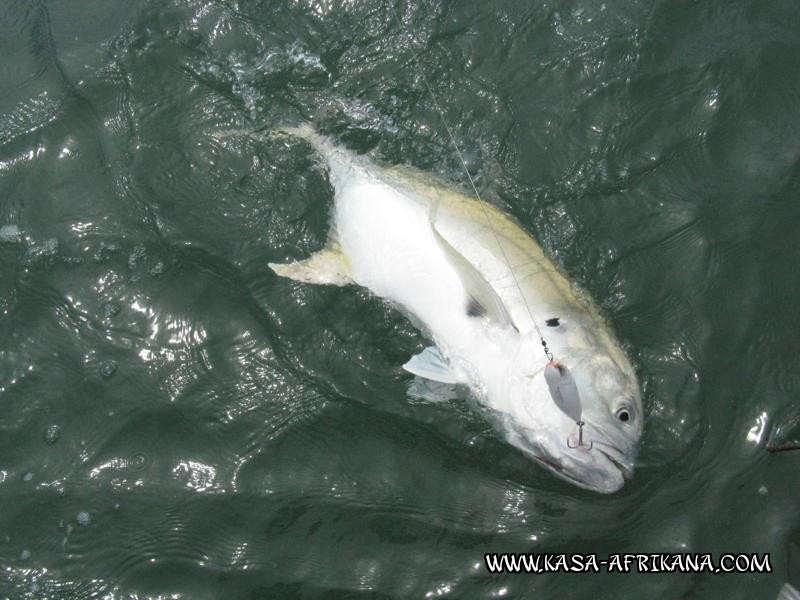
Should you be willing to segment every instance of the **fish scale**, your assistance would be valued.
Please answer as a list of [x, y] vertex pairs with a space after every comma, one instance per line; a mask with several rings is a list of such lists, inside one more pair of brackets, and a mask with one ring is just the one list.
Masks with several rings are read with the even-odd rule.
[[[465, 384], [491, 413], [497, 429], [507, 441], [562, 478], [584, 488], [606, 493], [618, 490], [632, 473], [642, 429], [642, 408], [639, 387], [632, 366], [591, 299], [575, 296], [574, 288], [533, 239], [506, 214], [409, 167], [382, 167], [304, 126], [286, 132], [308, 141], [325, 161], [335, 193], [329, 246], [307, 259], [289, 264], [269, 264], [277, 274], [311, 284], [360, 285], [402, 309], [434, 343], [403, 366], [411, 373], [437, 382]], [[548, 343], [557, 367], [548, 369], [537, 324], [554, 321], [558, 324], [548, 329]]]

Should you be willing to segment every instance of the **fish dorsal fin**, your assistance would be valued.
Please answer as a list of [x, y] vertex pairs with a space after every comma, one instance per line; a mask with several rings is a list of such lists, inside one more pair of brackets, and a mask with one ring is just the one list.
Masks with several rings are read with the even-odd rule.
[[461, 379], [456, 375], [440, 352], [436, 347], [427, 347], [419, 353], [413, 356], [403, 367], [406, 371], [423, 378], [442, 383], [451, 384], [460, 383]]
[[304, 260], [285, 264], [269, 263], [269, 267], [278, 275], [306, 283], [319, 284], [327, 284], [343, 286], [352, 283], [352, 274], [349, 260], [337, 243], [332, 243], [323, 249]]
[[482, 274], [460, 253], [441, 235], [433, 223], [431, 223], [434, 236], [450, 264], [459, 276], [467, 296], [465, 311], [469, 316], [478, 317], [486, 316], [501, 326], [517, 329], [501, 298]]

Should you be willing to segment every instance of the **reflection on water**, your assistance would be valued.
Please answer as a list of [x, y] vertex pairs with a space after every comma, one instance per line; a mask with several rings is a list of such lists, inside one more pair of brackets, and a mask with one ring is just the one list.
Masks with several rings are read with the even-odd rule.
[[[774, 597], [784, 581], [800, 582], [797, 500], [797, 315], [795, 309], [800, 142], [797, 7], [793, 2], [637, 2], [504, 4], [210, 1], [111, 4], [88, 0], [79, 4], [8, 2], [0, 10], [4, 44], [0, 65], [0, 524], [0, 596], [14, 598], [245, 598], [377, 595], [388, 597], [621, 597]], [[468, 181], [441, 125], [441, 107], [482, 195], [517, 218], [563, 268], [602, 305], [636, 365], [645, 395], [646, 425], [637, 473], [620, 493], [603, 498], [555, 479], [497, 437], [489, 419], [465, 392], [413, 383], [400, 366], [428, 342], [400, 313], [360, 289], [312, 287], [274, 278], [266, 263], [307, 256], [326, 242], [331, 192], [326, 173], [308, 148], [270, 133], [283, 125], [310, 120], [347, 146], [386, 162], [413, 165], [463, 188]], [[484, 552], [628, 552], [770, 552], [774, 574], [720, 577], [712, 574], [489, 576], [482, 562]], [[438, 108], [426, 91], [420, 68], [441, 101]]]

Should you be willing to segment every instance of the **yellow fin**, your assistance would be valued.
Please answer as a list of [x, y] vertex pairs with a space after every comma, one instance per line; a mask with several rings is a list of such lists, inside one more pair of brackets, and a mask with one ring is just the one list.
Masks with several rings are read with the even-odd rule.
[[300, 282], [323, 285], [336, 285], [341, 286], [353, 283], [350, 261], [338, 244], [332, 244], [304, 260], [285, 264], [269, 263], [269, 267], [277, 274]]

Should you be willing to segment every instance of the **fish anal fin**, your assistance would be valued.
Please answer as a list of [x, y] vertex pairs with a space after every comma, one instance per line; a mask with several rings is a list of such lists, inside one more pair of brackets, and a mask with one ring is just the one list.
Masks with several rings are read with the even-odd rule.
[[331, 245], [305, 259], [297, 262], [283, 264], [269, 263], [269, 267], [277, 274], [300, 282], [313, 284], [342, 286], [352, 283], [352, 273], [349, 260], [338, 245]]

